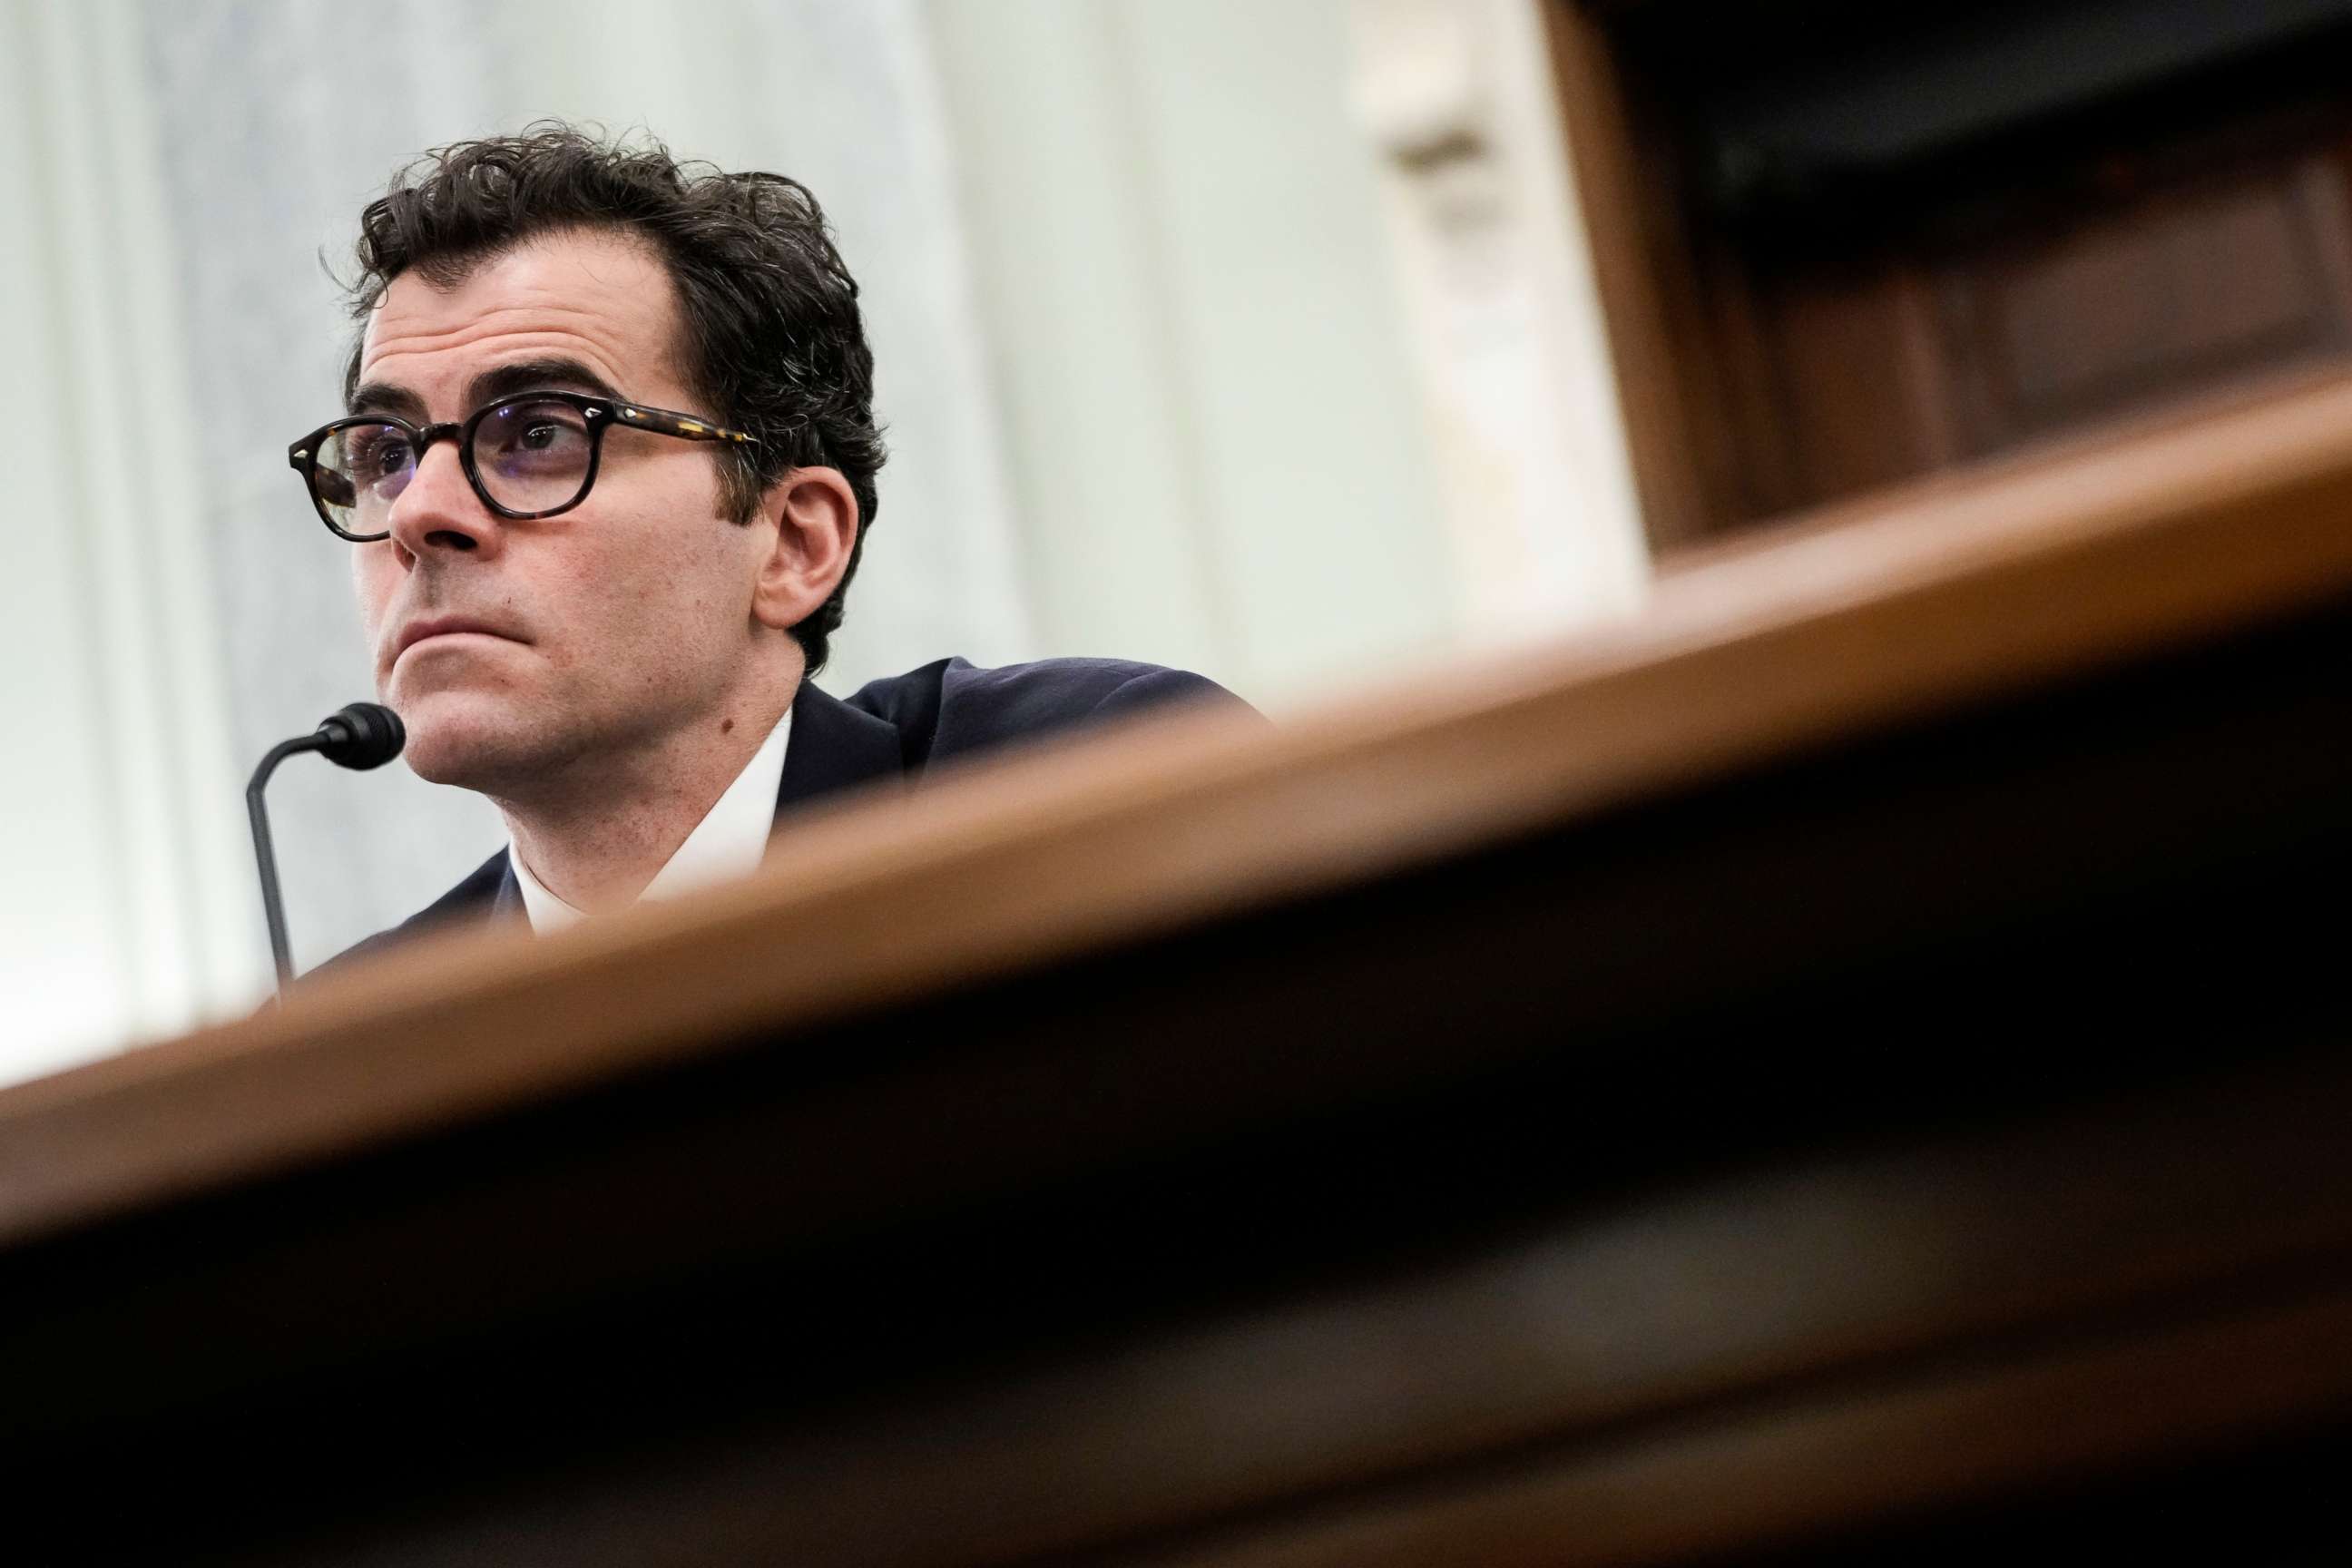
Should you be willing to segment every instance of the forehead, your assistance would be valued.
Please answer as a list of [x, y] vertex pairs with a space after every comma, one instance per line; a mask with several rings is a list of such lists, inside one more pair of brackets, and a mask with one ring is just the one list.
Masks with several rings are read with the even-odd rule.
[[476, 374], [513, 360], [562, 357], [579, 360], [628, 395], [654, 402], [676, 391], [676, 299], [667, 268], [648, 246], [625, 235], [575, 229], [541, 237], [485, 259], [448, 289], [437, 287], [412, 271], [395, 278], [365, 323], [358, 380], [411, 390], [438, 411]]

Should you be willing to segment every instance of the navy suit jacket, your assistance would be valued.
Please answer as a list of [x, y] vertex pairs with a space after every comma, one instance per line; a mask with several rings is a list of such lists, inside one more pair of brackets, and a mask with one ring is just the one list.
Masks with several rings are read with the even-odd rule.
[[[1242, 708], [1241, 700], [1203, 677], [1159, 667], [1109, 659], [1064, 659], [980, 669], [956, 657], [869, 683], [843, 701], [803, 681], [795, 699], [776, 816], [875, 780], [919, 778], [931, 763], [994, 750], [1051, 733], [1065, 732], [1170, 702], [1210, 700]], [[504, 849], [426, 909], [329, 961], [331, 965], [391, 947], [422, 931], [458, 921], [526, 918], [520, 889]]]

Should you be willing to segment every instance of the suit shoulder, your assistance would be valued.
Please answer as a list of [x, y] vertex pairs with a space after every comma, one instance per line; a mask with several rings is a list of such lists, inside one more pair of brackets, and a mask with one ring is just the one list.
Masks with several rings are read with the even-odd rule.
[[507, 873], [507, 852], [503, 847], [441, 897], [398, 925], [364, 939], [309, 972], [305, 979], [371, 954], [390, 950], [441, 926], [480, 918], [492, 910]]
[[937, 661], [900, 676], [870, 682], [849, 699], [849, 704], [893, 722], [924, 759], [944, 757], [1081, 727], [1164, 705], [1185, 702], [1225, 705], [1246, 710], [1248, 704], [1214, 682], [1191, 672], [1129, 660], [1089, 658], [1059, 658], [982, 668], [958, 658]]
[[1143, 707], [1191, 698], [1243, 706], [1240, 699], [1208, 679], [1188, 671], [1129, 660], [1093, 658], [1065, 658], [987, 668], [973, 668], [960, 659], [949, 661], [941, 675], [945, 700], [958, 707], [1045, 717], [1066, 712], [1084, 713]]

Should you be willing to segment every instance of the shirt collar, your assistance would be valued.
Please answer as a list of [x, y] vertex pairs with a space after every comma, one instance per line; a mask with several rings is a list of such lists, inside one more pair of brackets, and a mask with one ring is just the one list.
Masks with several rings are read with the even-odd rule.
[[[663, 900], [749, 874], [760, 865], [772, 830], [792, 725], [792, 710], [788, 709], [745, 767], [647, 885], [640, 900]], [[509, 858], [530, 923], [536, 934], [548, 935], [588, 918], [546, 888], [510, 845]]]

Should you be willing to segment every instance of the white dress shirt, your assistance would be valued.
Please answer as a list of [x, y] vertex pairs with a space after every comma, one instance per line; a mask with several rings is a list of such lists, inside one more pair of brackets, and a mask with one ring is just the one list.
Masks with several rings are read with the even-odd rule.
[[[791, 726], [789, 708], [751, 759], [642, 892], [640, 900], [673, 899], [699, 889], [750, 874], [761, 861], [773, 823]], [[510, 843], [509, 853], [533, 932], [542, 935], [563, 930], [588, 917], [546, 889]]]

